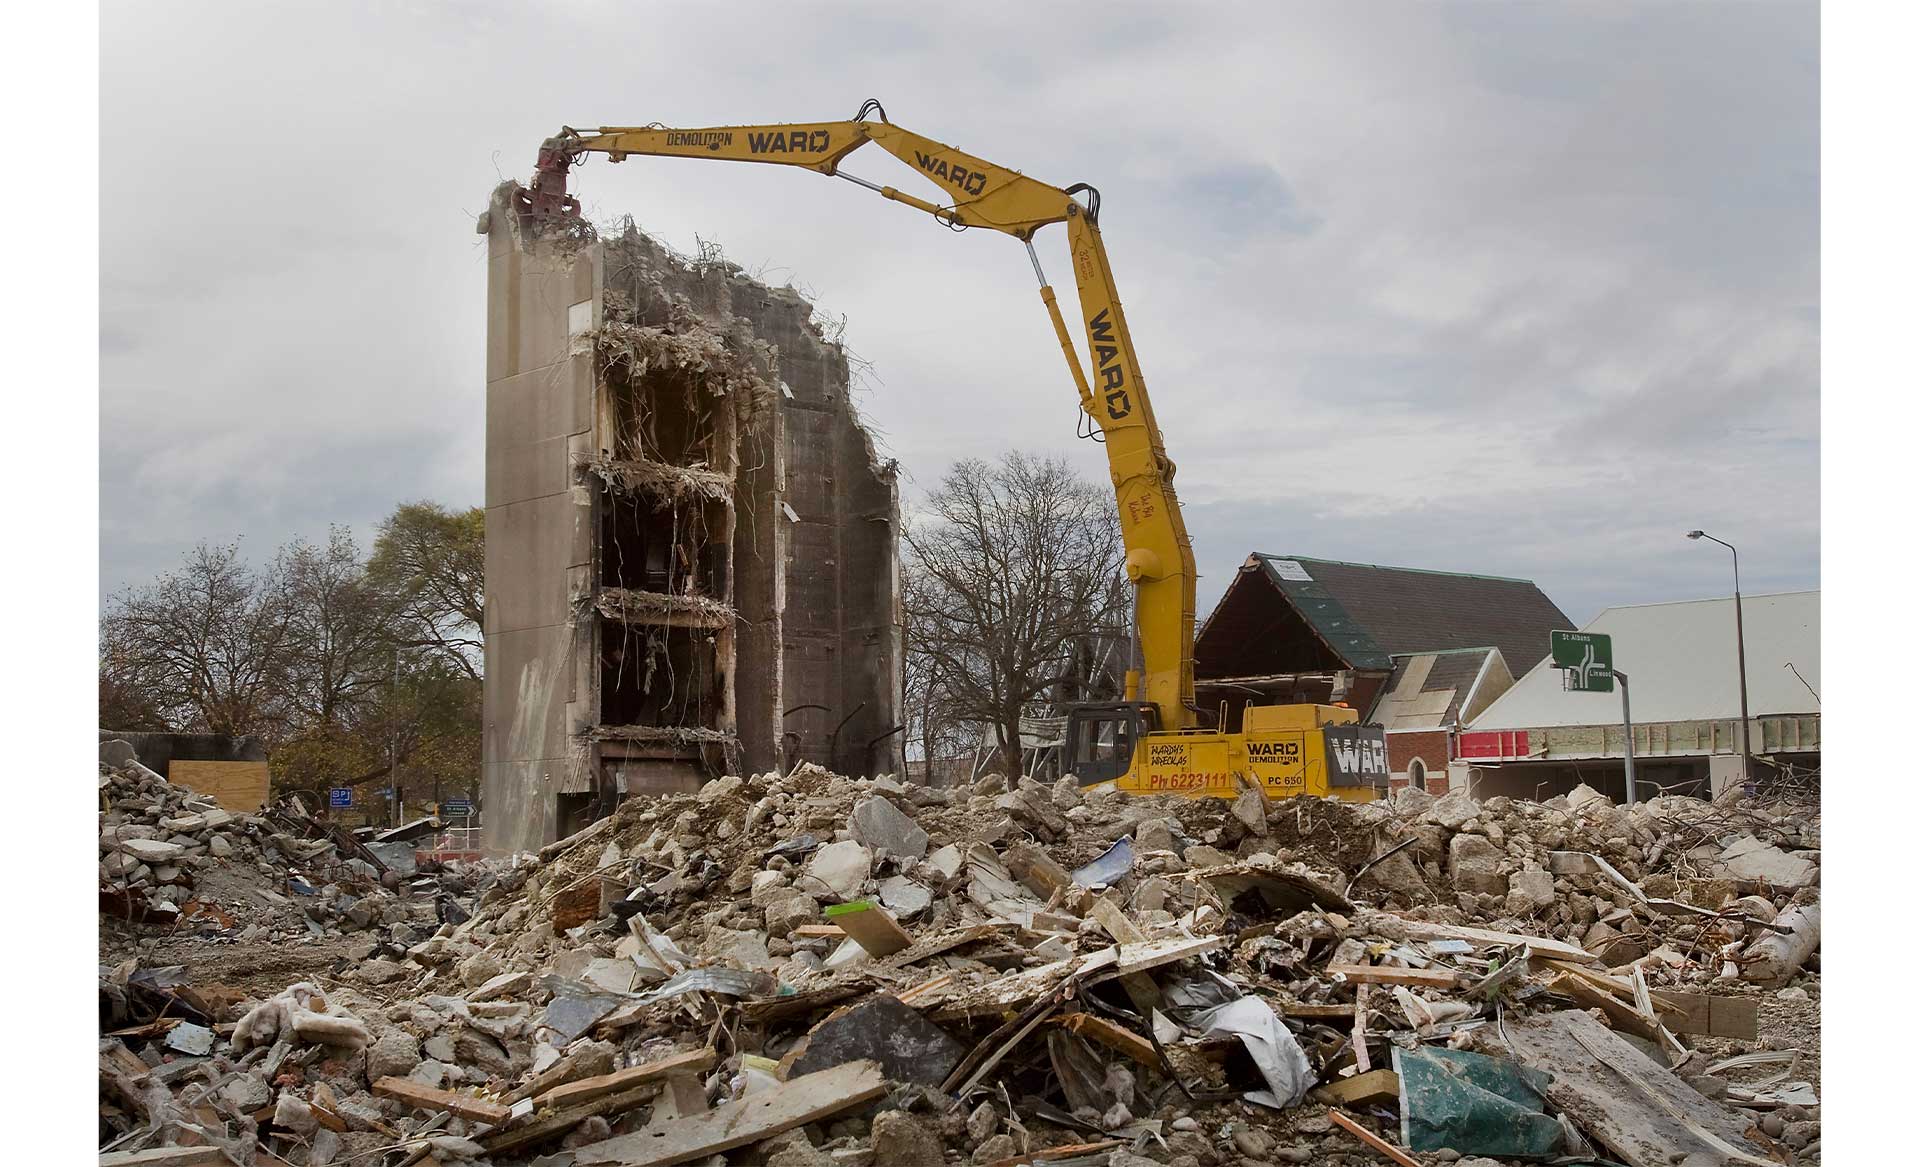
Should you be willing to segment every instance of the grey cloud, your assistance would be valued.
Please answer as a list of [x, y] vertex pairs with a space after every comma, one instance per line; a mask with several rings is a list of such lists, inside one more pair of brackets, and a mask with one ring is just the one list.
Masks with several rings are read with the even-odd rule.
[[[1818, 584], [1818, 8], [1811, 4], [1351, 4], [1077, 8], [1034, 5], [957, 21], [938, 11], [786, 5], [651, 8], [643, 21], [622, 5], [150, 7], [114, 1], [103, 8], [103, 122], [147, 127], [102, 158], [102, 582], [107, 589], [167, 566], [195, 539], [245, 533], [256, 553], [339, 520], [363, 529], [404, 498], [480, 502], [485, 264], [470, 225], [495, 181], [528, 171], [536, 143], [562, 123], [715, 123], [842, 118], [873, 94], [899, 123], [1053, 182], [1094, 181], [1107, 197], [1103, 225], [1204, 568], [1203, 595], [1253, 549], [1535, 577], [1578, 619], [1609, 603], [1715, 593], [1725, 572], [1676, 532], [1716, 525], [1742, 547], [1755, 587]], [[863, 407], [908, 472], [910, 493], [936, 482], [950, 459], [1019, 447], [1064, 450], [1089, 476], [1106, 476], [1100, 449], [1071, 441], [1074, 399], [1018, 244], [976, 230], [960, 237], [834, 181], [786, 170], [638, 159], [583, 167], [576, 184], [592, 215], [634, 217], [677, 247], [717, 238], [733, 260], [812, 290], [874, 372]], [[913, 172], [868, 148], [846, 169], [915, 190]], [[1038, 242], [1064, 300], [1073, 284], [1057, 230]]]

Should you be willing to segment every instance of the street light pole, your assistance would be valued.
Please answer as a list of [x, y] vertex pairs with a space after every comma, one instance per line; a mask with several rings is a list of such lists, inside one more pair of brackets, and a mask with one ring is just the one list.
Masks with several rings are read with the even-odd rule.
[[1743, 782], [1754, 781], [1752, 752], [1750, 742], [1750, 724], [1746, 670], [1744, 650], [1743, 605], [1739, 582], [1737, 549], [1733, 545], [1699, 530], [1687, 532], [1687, 538], [1697, 540], [1703, 538], [1725, 547], [1733, 554], [1734, 592], [1736, 616], [1736, 641], [1739, 678], [1740, 712], [1740, 740], [1743, 765]]
[[1636, 801], [1634, 741], [1634, 731], [1631, 717], [1629, 691], [1629, 678], [1627, 674], [1616, 669], [1609, 674], [1619, 682], [1622, 702], [1622, 713], [1625, 736], [1624, 746], [1625, 794], [1627, 806], [1633, 806]]

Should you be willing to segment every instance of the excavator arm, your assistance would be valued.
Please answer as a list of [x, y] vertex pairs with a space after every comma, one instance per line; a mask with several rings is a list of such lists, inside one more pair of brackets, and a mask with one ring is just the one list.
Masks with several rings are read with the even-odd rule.
[[[1193, 727], [1195, 564], [1173, 484], [1174, 471], [1151, 407], [1098, 226], [1100, 194], [1084, 184], [1060, 189], [891, 124], [877, 102], [868, 101], [851, 121], [679, 129], [660, 126], [565, 129], [542, 145], [526, 209], [532, 216], [578, 215], [578, 203], [566, 192], [567, 169], [585, 153], [602, 153], [617, 162], [633, 154], [793, 165], [849, 181], [926, 214], [955, 230], [986, 227], [1025, 242], [1046, 308], [1077, 388], [1081, 406], [1104, 438], [1119, 514], [1128, 575], [1134, 585], [1145, 700], [1156, 707], [1162, 731]], [[1032, 241], [1041, 226], [1065, 222], [1092, 371], [1083, 366]], [[870, 141], [909, 165], [945, 192], [950, 201], [936, 203], [841, 172], [841, 160]]]

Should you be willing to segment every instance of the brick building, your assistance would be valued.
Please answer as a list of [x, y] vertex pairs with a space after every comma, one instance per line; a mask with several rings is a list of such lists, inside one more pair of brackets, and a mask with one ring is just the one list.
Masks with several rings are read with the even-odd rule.
[[[1647, 798], [1663, 790], [1704, 796], [1740, 779], [1740, 692], [1734, 604], [1731, 597], [1683, 602], [1609, 607], [1581, 630], [1611, 636], [1613, 664], [1630, 678], [1637, 794]], [[1475, 796], [1549, 797], [1583, 782], [1616, 798], [1624, 798], [1625, 730], [1619, 693], [1566, 691], [1559, 671], [1548, 661], [1537, 664], [1489, 706], [1468, 716], [1456, 746], [1468, 765]], [[1751, 742], [1759, 780], [1772, 766], [1818, 767], [1821, 747], [1819, 591], [1744, 597], [1744, 617]]]

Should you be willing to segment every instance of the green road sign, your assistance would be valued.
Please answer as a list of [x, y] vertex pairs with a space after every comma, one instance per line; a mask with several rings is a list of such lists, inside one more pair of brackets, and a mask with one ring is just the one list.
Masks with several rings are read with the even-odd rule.
[[1564, 687], [1570, 691], [1612, 692], [1614, 688], [1612, 648], [1610, 635], [1553, 630], [1550, 635], [1551, 654], [1553, 666], [1564, 671]]

